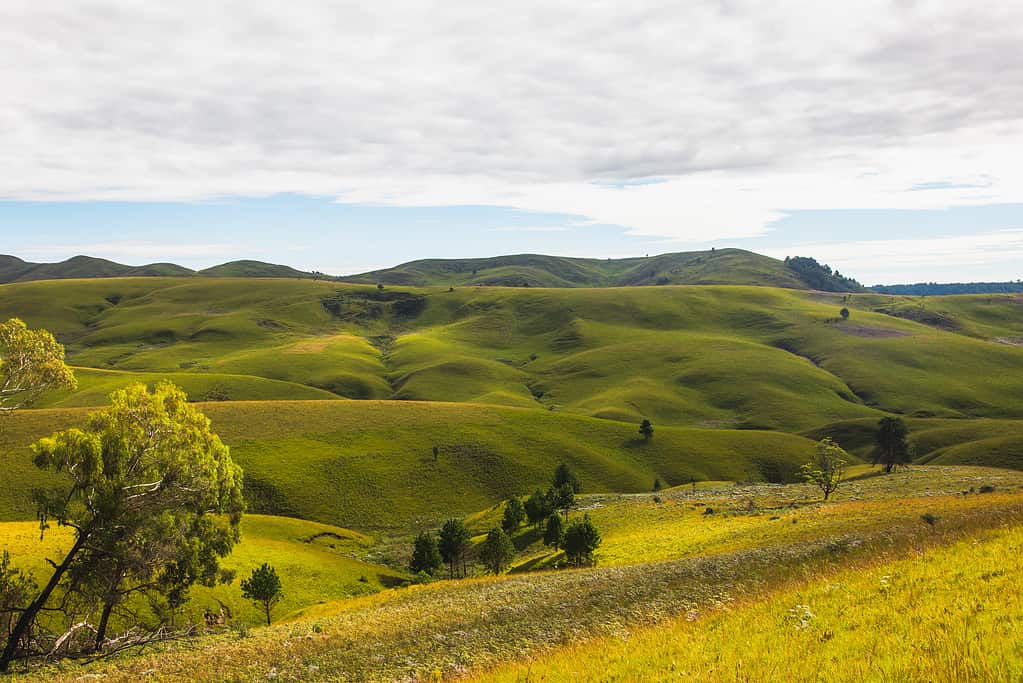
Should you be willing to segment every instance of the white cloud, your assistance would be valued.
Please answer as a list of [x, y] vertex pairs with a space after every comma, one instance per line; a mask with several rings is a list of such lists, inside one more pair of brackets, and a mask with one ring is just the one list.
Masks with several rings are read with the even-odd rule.
[[918, 281], [970, 281], [1014, 279], [1020, 277], [1019, 264], [1023, 262], [1023, 229], [1012, 229], [976, 234], [917, 239], [894, 239], [836, 242], [816, 242], [797, 245], [783, 249], [765, 249], [766, 253], [780, 258], [794, 254], [811, 254], [868, 284], [884, 284]]
[[129, 0], [72, 0], [56, 4], [9, 0], [0, 7], [0, 50], [15, 67], [0, 71], [0, 197], [27, 199], [191, 199], [290, 192], [338, 196], [341, 201], [417, 206], [481, 204], [566, 213], [688, 243], [763, 235], [786, 210], [817, 208], [922, 208], [1023, 201], [1023, 59], [1023, 4], [873, 1], [855, 3], [704, 1], [690, 3], [550, 2], [499, 5], [466, 1], [362, 3], [320, 0], [293, 4], [248, 1], [139, 3]]

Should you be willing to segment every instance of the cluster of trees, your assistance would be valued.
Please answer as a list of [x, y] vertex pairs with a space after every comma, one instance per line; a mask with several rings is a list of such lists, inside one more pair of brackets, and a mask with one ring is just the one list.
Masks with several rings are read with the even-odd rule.
[[844, 276], [837, 270], [833, 271], [827, 264], [821, 264], [813, 258], [795, 256], [797, 257], [786, 257], [784, 261], [787, 266], [799, 275], [800, 279], [813, 289], [832, 292], [855, 292], [864, 291], [864, 287], [855, 279]]
[[[801, 467], [801, 472], [804, 479], [818, 487], [821, 491], [825, 501], [837, 489], [843, 480], [849, 455], [828, 436], [816, 444], [813, 459]], [[897, 466], [910, 464], [912, 457], [912, 452], [907, 440], [908, 430], [903, 420], [898, 417], [883, 417], [879, 421], [875, 438], [877, 446], [874, 451], [873, 464], [883, 466], [886, 473], [892, 472]]]
[[[593, 554], [602, 541], [599, 532], [588, 516], [568, 524], [568, 512], [575, 504], [575, 496], [581, 489], [579, 479], [567, 465], [559, 464], [547, 492], [538, 489], [523, 502], [519, 497], [512, 497], [506, 501], [500, 526], [490, 530], [476, 549], [476, 558], [490, 571], [496, 574], [503, 572], [514, 558], [515, 547], [511, 537], [526, 522], [543, 533], [544, 544], [556, 550], [563, 550], [569, 562], [577, 566], [593, 563]], [[449, 578], [465, 577], [472, 547], [470, 532], [461, 519], [448, 519], [436, 536], [428, 531], [420, 533], [415, 539], [409, 567], [415, 573], [433, 574], [447, 564]]]
[[[148, 641], [164, 633], [195, 583], [213, 585], [224, 576], [218, 564], [239, 539], [239, 523], [243, 512], [242, 473], [206, 418], [189, 403], [183, 391], [166, 381], [151, 391], [141, 383], [110, 394], [110, 406], [89, 416], [84, 424], [39, 440], [32, 448], [34, 465], [53, 474], [49, 487], [33, 492], [42, 536], [55, 524], [72, 530], [70, 545], [62, 558], [47, 560], [53, 570], [43, 585], [12, 567], [6, 554], [0, 563], [0, 600], [4, 641], [0, 662], [0, 672], [6, 671], [13, 660], [44, 654], [93, 653]], [[30, 331], [19, 319], [0, 324], [0, 406], [5, 412], [23, 407], [49, 389], [75, 386], [73, 374], [64, 362], [64, 350], [47, 331]], [[112, 618], [118, 611], [127, 630], [111, 638], [109, 632]], [[142, 600], [153, 616], [148, 623], [134, 608]]]

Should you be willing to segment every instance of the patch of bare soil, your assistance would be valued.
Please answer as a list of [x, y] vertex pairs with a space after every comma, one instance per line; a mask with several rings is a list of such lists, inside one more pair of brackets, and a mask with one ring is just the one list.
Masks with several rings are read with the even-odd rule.
[[841, 324], [836, 326], [845, 333], [860, 337], [871, 338], [891, 338], [909, 336], [910, 333], [900, 330], [885, 328], [869, 327], [869, 326], [850, 324]]
[[1023, 347], [1023, 338], [1019, 337], [999, 337], [992, 340], [998, 343], [1014, 346], [1018, 346]]

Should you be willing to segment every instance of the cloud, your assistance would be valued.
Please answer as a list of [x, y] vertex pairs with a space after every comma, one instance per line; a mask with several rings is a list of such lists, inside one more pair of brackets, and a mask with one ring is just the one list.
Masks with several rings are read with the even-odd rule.
[[0, 197], [40, 200], [68, 199], [181, 200], [288, 192], [337, 196], [340, 201], [404, 206], [495, 205], [584, 216], [595, 223], [625, 226], [634, 233], [693, 243], [764, 235], [786, 211], [816, 208], [928, 208], [1023, 200], [1023, 172], [1016, 150], [1023, 148], [1023, 61], [1016, 57], [1023, 34], [1023, 5], [866, 0], [855, 4], [699, 0], [691, 3], [591, 1], [584, 11], [568, 0], [506, 4], [399, 0], [373, 4], [313, 0], [296, 5], [252, 1], [139, 3], [128, 0], [71, 0], [54, 5], [12, 0], [0, 6], [0, 48], [17, 66], [0, 72]]
[[944, 281], [971, 281], [1019, 277], [1018, 265], [1023, 262], [1023, 229], [1008, 229], [970, 235], [943, 236], [921, 239], [894, 239], [836, 242], [813, 242], [790, 246], [783, 249], [765, 249], [766, 253], [781, 258], [787, 255], [814, 255], [819, 259], [840, 267], [843, 272], [852, 273], [862, 282], [873, 284], [936, 280], [935, 273], [944, 273]]

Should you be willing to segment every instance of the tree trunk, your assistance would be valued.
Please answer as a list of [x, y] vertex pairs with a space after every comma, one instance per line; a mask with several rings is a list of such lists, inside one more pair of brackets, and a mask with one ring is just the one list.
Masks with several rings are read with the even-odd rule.
[[5, 673], [15, 657], [18, 643], [26, 633], [58, 584], [74, 558], [85, 543], [86, 535], [81, 534], [67, 554], [61, 564], [56, 567], [50, 580], [37, 597], [22, 613], [9, 635], [6, 645], [0, 658], [0, 673]]
[[107, 601], [104, 605], [100, 620], [97, 628], [96, 637], [94, 643], [94, 651], [98, 652], [102, 650], [103, 644], [105, 640], [105, 635], [108, 625], [110, 616], [114, 605], [112, 601]]
[[269, 601], [265, 602], [266, 620], [268, 627], [271, 623], [271, 606]]

